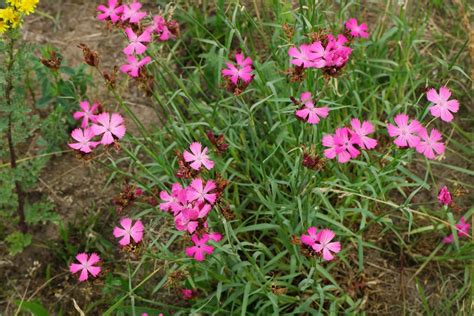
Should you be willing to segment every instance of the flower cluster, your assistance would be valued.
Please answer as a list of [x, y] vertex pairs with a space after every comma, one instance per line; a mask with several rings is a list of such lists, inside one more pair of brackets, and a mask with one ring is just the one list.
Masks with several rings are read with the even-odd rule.
[[333, 159], [337, 157], [337, 161], [340, 163], [345, 163], [354, 158], [358, 157], [360, 154], [360, 149], [368, 150], [376, 148], [377, 140], [374, 139], [367, 136], [375, 131], [375, 127], [371, 122], [367, 121], [362, 122], [358, 119], [353, 118], [351, 121], [351, 128], [345, 127], [337, 128], [334, 135], [327, 134], [322, 137], [322, 145], [329, 148], [324, 150], [324, 156], [329, 159]]
[[208, 231], [209, 226], [207, 220], [210, 212], [217, 203], [227, 184], [227, 182], [219, 177], [215, 180], [211, 179], [205, 180], [197, 175], [203, 170], [210, 170], [214, 168], [214, 163], [210, 158], [208, 154], [208, 147], [203, 147], [200, 142], [195, 142], [190, 145], [189, 151], [185, 150], [183, 154], [179, 156], [181, 163], [180, 168], [186, 168], [186, 171], [181, 171], [181, 175], [188, 175], [193, 178], [188, 186], [183, 187], [179, 182], [172, 185], [171, 192], [163, 191], [160, 192], [160, 197], [163, 202], [159, 205], [162, 211], [173, 213], [175, 226], [177, 230], [188, 233], [191, 237], [194, 246], [186, 248], [186, 254], [198, 261], [203, 261], [206, 255], [211, 255], [215, 248], [207, 243], [210, 241], [219, 242], [222, 237], [220, 233], [213, 233]]
[[[100, 144], [105, 145], [109, 145], [113, 144], [118, 140], [124, 137], [126, 130], [123, 117], [118, 113], [110, 113], [106, 112], [98, 113], [101, 108], [99, 104], [95, 103], [91, 106], [88, 101], [82, 101], [80, 104], [81, 111], [78, 111], [73, 114], [74, 120], [82, 120], [81, 124], [81, 128], [77, 128], [72, 131], [70, 136], [77, 142], [68, 144], [70, 148], [86, 154], [91, 153], [94, 148]], [[100, 136], [100, 139], [95, 140], [93, 139]]]
[[99, 5], [96, 10], [100, 12], [97, 17], [99, 20], [107, 22], [110, 25], [115, 25], [125, 29], [125, 34], [128, 38], [129, 44], [123, 49], [127, 62], [120, 67], [120, 71], [134, 78], [140, 77], [142, 74], [145, 78], [143, 67], [151, 62], [151, 56], [139, 57], [146, 52], [148, 43], [152, 42], [152, 36], [161, 41], [166, 41], [176, 37], [179, 31], [179, 27], [175, 20], [167, 21], [160, 15], [153, 16], [148, 23], [142, 23], [147, 17], [147, 12], [141, 11], [142, 5], [139, 1], [134, 1], [129, 4], [119, 4], [119, 0], [109, 0], [107, 5]]
[[346, 22], [346, 27], [349, 31], [346, 35], [340, 34], [336, 36], [329, 34], [324, 34], [309, 44], [302, 44], [298, 47], [292, 47], [288, 50], [288, 54], [291, 58], [290, 63], [296, 67], [294, 72], [299, 74], [293, 77], [302, 79], [302, 69], [311, 68], [321, 69], [326, 74], [332, 76], [337, 76], [340, 71], [348, 61], [351, 54], [352, 50], [349, 46], [353, 37], [368, 37], [367, 28], [364, 22], [359, 26], [354, 18]]
[[7, 6], [0, 9], [0, 34], [4, 33], [9, 29], [15, 29], [21, 25], [23, 16], [28, 15], [34, 12], [39, 1], [40, 0], [6, 0]]
[[236, 95], [238, 95], [245, 90], [254, 78], [253, 69], [253, 60], [249, 57], [245, 57], [242, 52], [237, 52], [235, 56], [235, 64], [231, 62], [226, 62], [227, 68], [222, 69], [222, 76], [226, 79], [227, 85], [227, 89], [232, 92]]
[[318, 256], [322, 257], [322, 259], [326, 261], [330, 261], [334, 259], [334, 254], [340, 253], [341, 247], [340, 242], [333, 242], [335, 234], [332, 230], [328, 229], [323, 229], [318, 231], [316, 227], [309, 227], [306, 234], [302, 234], [300, 238], [300, 244], [305, 254], [311, 257]]
[[389, 136], [396, 137], [394, 141], [395, 145], [400, 148], [407, 147], [416, 149], [416, 151], [422, 154], [429, 159], [434, 159], [437, 153], [439, 155], [444, 154], [445, 148], [440, 131], [433, 128], [430, 132], [416, 120], [410, 120], [408, 115], [404, 114], [398, 114], [394, 119], [395, 125], [390, 123], [387, 125], [387, 129]]

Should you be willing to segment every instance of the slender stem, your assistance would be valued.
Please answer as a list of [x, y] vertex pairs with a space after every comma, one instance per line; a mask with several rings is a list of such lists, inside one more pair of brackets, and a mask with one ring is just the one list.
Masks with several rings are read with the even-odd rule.
[[[13, 75], [12, 73], [15, 59], [14, 56], [14, 51], [15, 39], [11, 37], [8, 46], [8, 59], [6, 65], [6, 75], [5, 98], [8, 110], [8, 119], [7, 140], [9, 149], [10, 157], [10, 165], [14, 172], [17, 167], [15, 148], [13, 140], [13, 111], [12, 98], [11, 94], [13, 90]], [[25, 194], [22, 188], [21, 182], [17, 179], [15, 179], [15, 185], [16, 191], [18, 198], [18, 202], [17, 211], [19, 218], [19, 227], [22, 232], [26, 233], [28, 229], [25, 219], [24, 208]]]

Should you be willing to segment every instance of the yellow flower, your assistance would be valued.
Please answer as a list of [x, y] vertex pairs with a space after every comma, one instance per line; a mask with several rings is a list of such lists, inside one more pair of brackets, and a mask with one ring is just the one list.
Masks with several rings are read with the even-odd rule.
[[17, 9], [20, 5], [22, 1], [23, 0], [7, 0], [6, 2], [12, 6], [17, 7]]
[[11, 0], [20, 2], [19, 6], [17, 6], [20, 12], [25, 13], [23, 14], [28, 15], [34, 12], [39, 1], [40, 0]]
[[7, 22], [6, 24], [3, 20], [0, 20], [0, 34], [2, 34], [6, 32], [8, 28]]
[[7, 24], [11, 26], [11, 28], [15, 28], [19, 26], [21, 22], [21, 14], [13, 9], [12, 7], [8, 7], [4, 9], [0, 9], [0, 18], [3, 19], [4, 23]]

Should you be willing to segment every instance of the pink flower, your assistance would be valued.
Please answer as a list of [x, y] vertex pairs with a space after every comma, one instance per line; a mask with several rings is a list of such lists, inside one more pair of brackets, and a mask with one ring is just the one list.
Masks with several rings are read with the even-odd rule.
[[191, 168], [196, 170], [200, 170], [200, 169], [203, 164], [206, 169], [211, 170], [214, 166], [214, 161], [210, 160], [207, 154], [208, 148], [206, 147], [202, 150], [202, 145], [198, 142], [193, 142], [190, 146], [191, 154], [189, 151], [185, 150], [183, 154], [183, 157], [186, 162], [190, 163]]
[[231, 82], [235, 85], [237, 85], [239, 78], [245, 83], [250, 83], [253, 78], [253, 73], [252, 75], [253, 70], [252, 66], [253, 64], [252, 60], [248, 57], [244, 59], [244, 56], [242, 53], [236, 54], [237, 68], [233, 63], [229, 62], [226, 63], [227, 68], [222, 69], [222, 76], [230, 78]]
[[151, 34], [146, 29], [141, 35], [137, 36], [133, 31], [132, 28], [128, 27], [125, 31], [127, 35], [130, 42], [130, 44], [122, 51], [127, 55], [132, 55], [133, 53], [138, 54], [142, 54], [146, 51], [147, 47], [143, 44], [151, 41]]
[[71, 133], [71, 137], [78, 142], [76, 143], [72, 143], [68, 144], [69, 147], [73, 149], [78, 150], [85, 153], [90, 153], [94, 147], [95, 148], [99, 143], [99, 142], [92, 141], [90, 140], [96, 136], [94, 132], [93, 132], [91, 128], [87, 128], [83, 129], [77, 128], [78, 129], [74, 129]]
[[186, 255], [190, 257], [195, 257], [193, 258], [197, 261], [202, 261], [204, 260], [206, 255], [209, 255], [213, 253], [214, 249], [214, 247], [206, 244], [210, 239], [208, 235], [203, 233], [202, 238], [199, 238], [199, 236], [195, 234], [191, 238], [194, 244], [194, 246], [186, 248], [185, 251]]
[[99, 104], [95, 103], [91, 107], [88, 101], [84, 101], [80, 102], [80, 108], [83, 110], [74, 112], [73, 117], [76, 121], [82, 118], [81, 128], [85, 128], [89, 125], [89, 120], [94, 123], [95, 123], [96, 119], [96, 114], [95, 114], [99, 106]]
[[420, 141], [416, 147], [416, 151], [425, 155], [425, 157], [429, 159], [433, 159], [436, 157], [435, 153], [440, 155], [444, 153], [445, 149], [444, 143], [441, 142], [442, 138], [441, 134], [437, 129], [432, 129], [429, 136], [426, 128], [422, 128], [418, 133], [420, 137]]
[[322, 59], [325, 50], [324, 49], [321, 44], [321, 42], [317, 41], [310, 45], [302, 44], [299, 48], [295, 47], [291, 47], [288, 52], [288, 56], [292, 57], [291, 64], [295, 65], [299, 67], [308, 68], [313, 67], [317, 68], [321, 68], [325, 66], [325, 62]]
[[114, 143], [114, 137], [120, 139], [124, 137], [126, 130], [123, 117], [117, 113], [109, 113], [105, 112], [97, 115], [97, 123], [92, 125], [92, 130], [96, 136], [103, 135], [101, 140], [101, 144], [106, 145]]
[[214, 204], [217, 198], [217, 193], [208, 193], [216, 188], [216, 183], [212, 180], [208, 180], [204, 186], [202, 178], [195, 178], [191, 183], [188, 188], [187, 195], [188, 200], [192, 202], [196, 200], [202, 202], [206, 201], [210, 203], [210, 204]]
[[194, 207], [190, 209], [186, 209], [182, 210], [179, 214], [175, 216], [175, 224], [177, 229], [181, 231], [187, 231], [191, 234], [194, 233], [199, 224], [200, 219], [206, 218], [211, 209], [211, 207], [208, 203], [198, 202]]
[[120, 67], [120, 71], [124, 73], [128, 74], [132, 77], [138, 77], [139, 75], [140, 69], [145, 65], [151, 62], [151, 57], [149, 56], [144, 57], [142, 60], [137, 60], [136, 56], [130, 55], [127, 58], [128, 64], [125, 64]]
[[157, 34], [160, 41], [166, 41], [175, 36], [170, 32], [170, 31], [167, 26], [167, 24], [165, 20], [162, 16], [156, 15], [153, 19], [153, 24], [151, 28], [151, 30], [155, 32]]
[[333, 49], [347, 48], [347, 46], [345, 46], [349, 41], [344, 35], [340, 34], [337, 35], [337, 40], [332, 34], [328, 34], [327, 37], [329, 43], [331, 43]]
[[457, 99], [449, 100], [451, 95], [451, 91], [443, 85], [440, 89], [439, 95], [435, 89], [430, 89], [427, 93], [427, 99], [435, 105], [430, 106], [429, 109], [431, 113], [434, 117], [440, 117], [444, 121], [451, 122], [454, 118], [451, 112], [455, 113], [458, 112], [459, 107], [459, 103]]
[[355, 134], [349, 129], [345, 127], [336, 129], [336, 130], [334, 135], [324, 135], [322, 141], [322, 145], [329, 148], [323, 151], [326, 158], [332, 159], [337, 156], [338, 162], [342, 163], [346, 163], [352, 158], [356, 158], [361, 152], [354, 147], [360, 142], [359, 137]]
[[124, 4], [123, 7], [123, 14], [121, 18], [122, 21], [129, 21], [129, 23], [133, 24], [137, 24], [148, 14], [145, 12], [139, 12], [140, 8], [141, 10], [142, 4], [136, 1], [135, 1], [128, 5]]
[[377, 144], [377, 140], [369, 137], [367, 137], [367, 135], [373, 133], [375, 130], [373, 124], [368, 121], [365, 121], [361, 124], [360, 120], [355, 118], [351, 120], [351, 125], [352, 129], [356, 135], [357, 135], [360, 142], [359, 141], [359, 146], [364, 149], [371, 149], [375, 148]]
[[129, 245], [131, 241], [130, 238], [132, 238], [135, 243], [139, 243], [143, 237], [144, 227], [141, 221], [137, 220], [132, 226], [132, 219], [128, 218], [124, 218], [120, 220], [120, 224], [123, 228], [116, 226], [113, 231], [114, 237], [118, 238], [122, 237], [118, 244], [124, 246]]
[[368, 29], [366, 24], [362, 22], [359, 26], [357, 21], [354, 17], [345, 22], [346, 29], [351, 32], [350, 33], [352, 36], [357, 37], [368, 38], [369, 34], [367, 32]]
[[306, 245], [312, 247], [318, 240], [319, 242], [319, 235], [317, 231], [317, 228], [312, 226], [307, 229], [308, 235], [304, 234], [301, 237], [301, 242]]
[[349, 47], [343, 45], [348, 40], [344, 36], [340, 35], [343, 37], [338, 36], [338, 39], [336, 40], [332, 37], [328, 37], [329, 41], [323, 53], [324, 63], [325, 67], [331, 67], [342, 68], [347, 62], [353, 50]]
[[330, 242], [335, 237], [335, 233], [329, 229], [324, 229], [319, 232], [319, 237], [317, 241], [312, 246], [313, 250], [319, 253], [322, 251], [322, 256], [325, 261], [331, 261], [334, 257], [332, 253], [336, 253], [336, 254], [340, 252], [341, 248], [340, 242]]
[[448, 189], [447, 186], [443, 186], [440, 190], [437, 198], [438, 198], [439, 203], [447, 206], [448, 205], [452, 202], [452, 198], [451, 194]]
[[80, 253], [75, 257], [79, 263], [72, 263], [69, 268], [70, 272], [74, 274], [81, 271], [79, 281], [82, 282], [88, 279], [88, 273], [92, 274], [93, 277], [97, 277], [101, 270], [100, 266], [93, 266], [99, 262], [100, 262], [100, 257], [95, 253], [91, 253], [90, 257], [85, 253]]
[[408, 124], [409, 117], [405, 114], [398, 114], [394, 119], [395, 123], [399, 126], [395, 126], [389, 123], [387, 127], [388, 134], [392, 137], [397, 137], [394, 142], [398, 147], [408, 147], [415, 148], [419, 144], [420, 140], [417, 134], [423, 128], [420, 123], [416, 120], [412, 120], [410, 124]]
[[215, 242], [219, 242], [222, 238], [222, 235], [220, 233], [216, 232], [211, 232], [213, 233], [206, 234], [209, 238], [211, 240]]
[[[178, 212], [182, 210], [181, 205], [179, 201], [180, 194], [184, 191], [182, 187], [179, 183], [175, 183], [172, 185], [172, 189], [171, 194], [164, 190], [160, 192], [160, 198], [166, 202], [160, 203], [160, 209], [167, 212], [168, 211], [173, 210], [173, 212]], [[185, 191], [184, 194], [184, 198], [186, 194], [186, 192]]]
[[122, 12], [123, 14], [123, 7], [122, 5], [118, 6], [118, 0], [108, 0], [108, 8], [104, 5], [100, 5], [97, 7], [97, 11], [101, 11], [103, 13], [100, 13], [97, 17], [98, 19], [102, 21], [108, 19], [109, 19], [114, 23], [116, 23], [121, 17]]
[[181, 292], [183, 296], [183, 298], [187, 300], [192, 299], [195, 297], [195, 291], [191, 289], [188, 289], [184, 288], [186, 289], [181, 289]]
[[325, 107], [318, 108], [314, 106], [314, 103], [311, 97], [311, 92], [305, 92], [301, 94], [301, 100], [304, 105], [303, 107], [295, 112], [295, 115], [311, 124], [318, 124], [320, 120], [320, 117], [325, 118], [329, 115], [329, 108], [325, 106]]
[[[469, 235], [470, 224], [465, 222], [465, 220], [463, 216], [460, 220], [460, 223], [456, 224], [455, 226], [457, 231], [458, 237], [468, 237]], [[454, 241], [454, 237], [453, 234], [450, 234], [443, 239], [443, 243], [448, 244], [452, 243]]]

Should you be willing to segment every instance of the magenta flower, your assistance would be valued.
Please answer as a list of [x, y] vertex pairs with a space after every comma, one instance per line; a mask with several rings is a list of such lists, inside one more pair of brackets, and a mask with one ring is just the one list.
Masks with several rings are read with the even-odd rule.
[[[160, 197], [164, 202], [160, 204], [160, 209], [167, 212], [171, 210], [175, 213], [181, 211], [180, 196], [181, 193], [187, 190], [183, 190], [182, 186], [178, 183], [173, 183], [172, 188], [171, 194], [164, 190], [160, 192]], [[186, 192], [183, 193], [186, 195]]]
[[337, 35], [337, 40], [332, 34], [328, 34], [327, 37], [329, 43], [331, 43], [332, 49], [348, 48], [345, 45], [349, 43], [349, 41], [344, 35], [340, 34]]
[[182, 291], [181, 292], [184, 299], [189, 300], [194, 298], [196, 293], [195, 292], [194, 290], [185, 288], [180, 290]]
[[439, 95], [435, 89], [430, 89], [427, 93], [427, 99], [434, 104], [428, 108], [434, 117], [440, 117], [443, 121], [450, 122], [452, 121], [454, 117], [451, 112], [456, 113], [459, 109], [459, 103], [457, 99], [449, 100], [451, 95], [451, 91], [444, 86], [440, 88]]
[[195, 178], [191, 183], [188, 188], [187, 193], [187, 199], [191, 202], [196, 200], [202, 202], [206, 201], [210, 203], [210, 204], [214, 204], [217, 198], [217, 193], [208, 193], [216, 189], [216, 185], [213, 180], [209, 180], [204, 184], [202, 178]]
[[349, 129], [345, 127], [336, 129], [336, 130], [334, 135], [324, 135], [322, 141], [323, 146], [330, 147], [324, 151], [325, 157], [331, 159], [337, 157], [339, 163], [344, 163], [348, 162], [352, 158], [356, 158], [361, 152], [354, 147], [360, 143], [359, 137], [355, 134]]
[[338, 36], [338, 39], [336, 40], [332, 37], [328, 37], [329, 41], [323, 53], [324, 63], [325, 67], [331, 67], [342, 68], [347, 62], [353, 50], [349, 47], [343, 45], [348, 40], [344, 36], [340, 35], [343, 37]]
[[153, 19], [153, 25], [151, 26], [151, 30], [157, 34], [160, 41], [166, 41], [175, 36], [170, 32], [170, 31], [167, 26], [167, 24], [165, 20], [162, 16], [156, 15]]
[[93, 123], [95, 123], [96, 119], [96, 114], [95, 114], [99, 106], [99, 104], [95, 103], [91, 107], [88, 101], [84, 101], [80, 102], [80, 108], [83, 110], [74, 112], [73, 117], [76, 121], [82, 118], [81, 128], [86, 128], [89, 124], [89, 120]]
[[191, 234], [193, 234], [197, 228], [199, 224], [199, 220], [206, 218], [212, 207], [208, 203], [198, 202], [194, 207], [190, 209], [186, 209], [182, 210], [179, 214], [175, 216], [175, 224], [177, 229], [181, 231], [187, 231]]
[[441, 141], [442, 139], [441, 133], [437, 129], [432, 129], [429, 135], [426, 128], [422, 128], [418, 133], [420, 137], [420, 141], [416, 147], [416, 151], [423, 154], [427, 159], [433, 159], [437, 156], [435, 154], [440, 155], [444, 153], [445, 149], [444, 143]]
[[192, 257], [197, 261], [202, 261], [204, 260], [206, 255], [208, 255], [212, 254], [214, 250], [214, 246], [207, 245], [207, 242], [210, 240], [209, 235], [205, 234], [202, 235], [202, 238], [199, 238], [199, 236], [195, 234], [191, 238], [194, 244], [194, 246], [186, 248], [185, 252], [187, 256]]
[[239, 79], [240, 79], [247, 84], [251, 82], [253, 78], [253, 69], [252, 67], [253, 63], [250, 57], [244, 58], [244, 55], [241, 53], [236, 54], [237, 66], [230, 62], [226, 62], [227, 68], [222, 69], [222, 75], [229, 78], [231, 82], [235, 85], [237, 85]]
[[118, 4], [118, 0], [108, 0], [108, 7], [104, 5], [100, 5], [97, 7], [97, 11], [103, 12], [96, 17], [100, 20], [103, 21], [108, 19], [114, 23], [115, 23], [120, 20], [122, 14], [124, 9], [122, 5], [117, 6]]
[[121, 18], [122, 21], [129, 21], [129, 23], [133, 24], [137, 24], [148, 14], [145, 12], [139, 12], [140, 8], [141, 10], [142, 4], [136, 1], [135, 1], [128, 5], [126, 4], [123, 5], [123, 14]]
[[125, 64], [120, 67], [120, 71], [129, 75], [132, 77], [138, 77], [139, 75], [140, 69], [145, 65], [151, 62], [151, 57], [149, 56], [144, 57], [142, 60], [137, 60], [136, 56], [130, 55], [127, 58], [128, 64]]
[[288, 56], [292, 57], [291, 64], [295, 65], [299, 67], [308, 68], [313, 67], [317, 68], [321, 68], [325, 66], [325, 62], [322, 58], [325, 50], [322, 46], [321, 42], [317, 41], [310, 45], [306, 44], [302, 44], [299, 48], [295, 47], [291, 47], [288, 52]]
[[116, 226], [113, 231], [113, 235], [117, 238], [122, 238], [119, 242], [120, 245], [125, 246], [130, 244], [132, 238], [135, 243], [139, 243], [142, 240], [144, 231], [144, 227], [141, 221], [137, 220], [134, 225], [131, 218], [124, 218], [120, 220], [120, 224], [123, 228]]
[[451, 194], [448, 189], [447, 186], [443, 186], [440, 190], [437, 198], [438, 198], [439, 203], [447, 206], [452, 202], [452, 198]]
[[423, 128], [417, 120], [413, 120], [408, 124], [409, 117], [405, 114], [399, 114], [393, 119], [397, 125], [397, 127], [389, 123], [387, 127], [388, 134], [392, 137], [397, 137], [394, 142], [398, 147], [408, 147], [415, 148], [419, 144], [420, 140], [418, 136], [419, 131]]
[[359, 141], [360, 141], [358, 145], [363, 149], [371, 149], [375, 148], [377, 144], [377, 140], [369, 137], [366, 135], [373, 133], [375, 130], [373, 124], [368, 121], [365, 121], [361, 124], [360, 120], [355, 118], [351, 120], [351, 126], [353, 131], [358, 137]]
[[317, 241], [312, 245], [313, 250], [319, 253], [322, 252], [322, 256], [325, 261], [331, 261], [334, 257], [332, 253], [336, 254], [340, 252], [341, 248], [340, 242], [330, 242], [335, 237], [335, 233], [329, 229], [324, 229], [319, 232], [319, 237]]
[[[460, 221], [461, 222], [455, 225], [457, 231], [458, 237], [468, 237], [469, 235], [469, 230], [471, 225], [468, 223], [466, 223], [464, 217], [461, 217]], [[454, 235], [452, 234], [450, 234], [443, 239], [443, 243], [448, 244], [452, 243], [454, 240]]]
[[124, 48], [123, 52], [127, 55], [132, 55], [133, 53], [138, 54], [142, 54], [146, 51], [147, 47], [142, 43], [147, 43], [151, 41], [151, 36], [150, 32], [146, 30], [140, 35], [139, 36], [133, 32], [132, 28], [128, 27], [125, 31], [127, 35], [130, 42], [128, 46]]
[[101, 144], [108, 145], [114, 143], [114, 137], [120, 139], [124, 137], [126, 130], [123, 117], [118, 113], [109, 113], [105, 112], [97, 115], [97, 123], [92, 125], [92, 130], [96, 136], [103, 135], [101, 140]]
[[307, 231], [308, 234], [303, 234], [300, 239], [301, 239], [301, 242], [306, 245], [312, 247], [318, 240], [319, 242], [319, 235], [317, 229], [318, 228], [311, 226], [313, 227], [309, 227]]
[[80, 282], [87, 281], [88, 277], [89, 272], [93, 277], [97, 277], [101, 270], [101, 267], [94, 265], [100, 262], [100, 257], [95, 253], [91, 253], [90, 257], [85, 253], [80, 253], [75, 257], [79, 263], [72, 263], [69, 268], [70, 272], [74, 274], [81, 271], [79, 279]]
[[318, 108], [314, 106], [314, 102], [311, 97], [311, 92], [305, 92], [301, 94], [301, 101], [303, 104], [303, 108], [296, 110], [295, 115], [311, 124], [318, 124], [320, 120], [320, 117], [325, 118], [329, 115], [329, 108], [327, 106]]
[[352, 36], [357, 37], [368, 38], [369, 35], [367, 31], [368, 29], [366, 23], [361, 23], [359, 26], [357, 20], [354, 18], [352, 18], [347, 21], [346, 20], [345, 26]]
[[202, 145], [198, 142], [193, 142], [190, 146], [191, 152], [184, 150], [183, 157], [186, 162], [190, 163], [191, 168], [196, 170], [200, 170], [200, 169], [203, 164], [206, 169], [211, 170], [214, 166], [214, 161], [210, 160], [207, 154], [208, 148], [206, 147], [202, 150]]
[[74, 129], [71, 133], [71, 137], [78, 142], [76, 143], [69, 143], [68, 146], [73, 149], [78, 150], [85, 153], [90, 153], [100, 142], [91, 141], [91, 139], [95, 137], [96, 136], [92, 129], [93, 128], [87, 128], [83, 129], [77, 128], [78, 129]]

